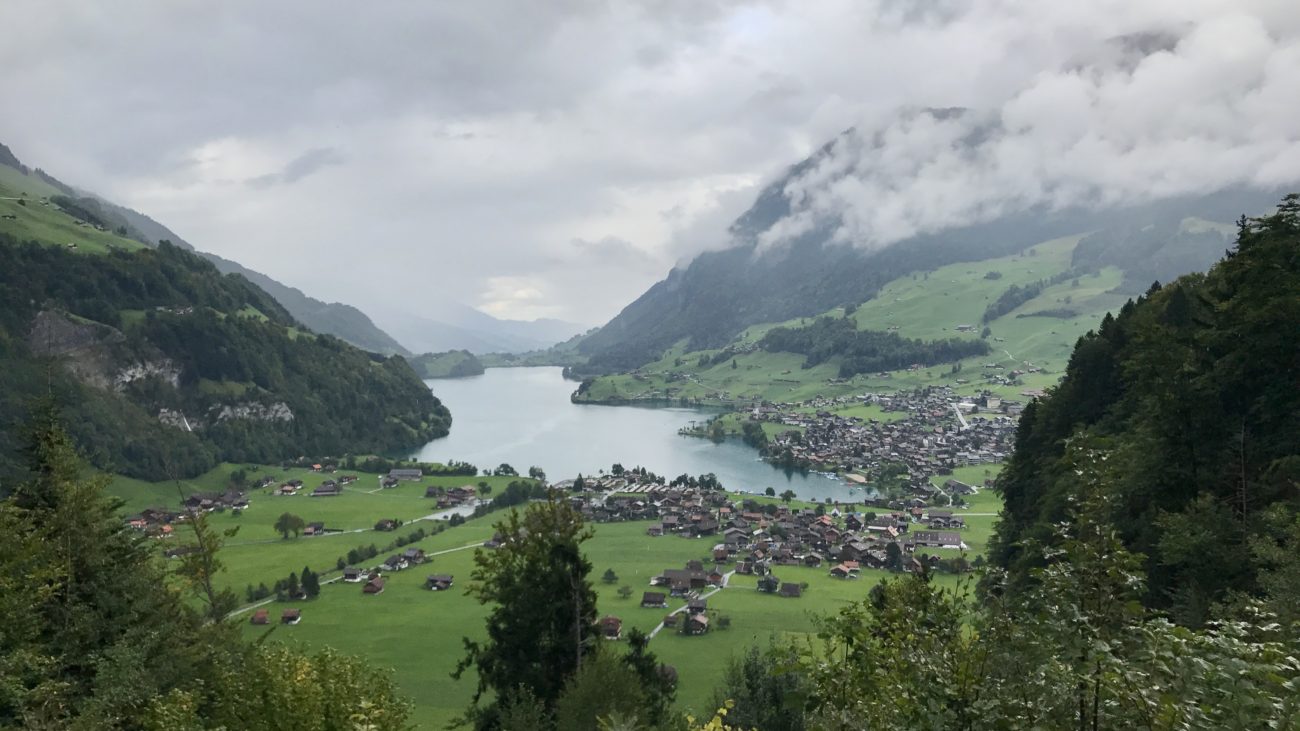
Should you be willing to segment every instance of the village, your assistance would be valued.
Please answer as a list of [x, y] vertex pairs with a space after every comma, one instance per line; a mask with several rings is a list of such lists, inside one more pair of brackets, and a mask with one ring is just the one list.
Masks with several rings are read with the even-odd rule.
[[[943, 493], [929, 479], [960, 467], [1001, 462], [1011, 450], [1021, 405], [987, 393], [973, 398], [958, 397], [949, 387], [930, 387], [890, 394], [868, 394], [830, 399], [822, 398], [796, 404], [756, 404], [747, 413], [748, 421], [788, 427], [769, 439], [763, 451], [768, 460], [785, 467], [839, 471], [849, 481], [888, 499], [913, 495], [929, 501]], [[855, 405], [878, 408], [883, 419], [835, 413]]]

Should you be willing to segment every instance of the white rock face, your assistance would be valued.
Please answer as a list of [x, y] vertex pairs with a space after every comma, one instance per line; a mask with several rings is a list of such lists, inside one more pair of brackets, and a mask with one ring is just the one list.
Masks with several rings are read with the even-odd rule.
[[233, 419], [246, 419], [258, 421], [274, 421], [285, 422], [292, 421], [295, 417], [286, 403], [278, 402], [268, 405], [255, 402], [248, 402], [234, 405], [226, 405], [213, 408], [211, 417], [214, 423], [218, 423]]
[[117, 391], [123, 391], [130, 383], [150, 377], [158, 377], [162, 379], [173, 387], [179, 387], [180, 369], [169, 360], [163, 360], [138, 363], [125, 367], [116, 373], [113, 378], [113, 388]]

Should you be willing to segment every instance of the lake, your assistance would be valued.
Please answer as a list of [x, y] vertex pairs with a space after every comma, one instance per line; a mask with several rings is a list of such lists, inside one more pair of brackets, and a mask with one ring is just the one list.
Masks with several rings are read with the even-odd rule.
[[778, 494], [789, 488], [804, 500], [862, 500], [860, 489], [853, 497], [842, 481], [817, 474], [789, 474], [759, 460], [757, 451], [734, 439], [718, 444], [705, 439], [678, 435], [678, 430], [693, 421], [706, 421], [712, 412], [687, 408], [572, 404], [569, 396], [578, 385], [562, 378], [559, 367], [532, 367], [524, 368], [491, 368], [482, 376], [425, 381], [450, 410], [453, 418], [450, 436], [432, 441], [410, 455], [424, 461], [464, 460], [483, 468], [508, 463], [522, 474], [531, 466], [541, 466], [551, 480], [594, 474], [618, 462], [629, 468], [639, 465], [670, 479], [683, 473], [696, 475], [713, 472], [727, 489], [761, 493], [770, 485]]

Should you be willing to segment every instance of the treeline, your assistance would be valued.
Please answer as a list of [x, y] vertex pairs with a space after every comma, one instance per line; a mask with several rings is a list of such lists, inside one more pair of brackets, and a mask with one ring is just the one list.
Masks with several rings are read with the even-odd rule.
[[986, 324], [1010, 312], [1025, 303], [1040, 295], [1047, 288], [1074, 279], [1080, 276], [1077, 269], [1070, 269], [1047, 278], [1024, 285], [1012, 284], [993, 302], [987, 306], [981, 321]]
[[271, 731], [309, 719], [313, 728], [394, 730], [405, 728], [410, 704], [399, 697], [389, 674], [328, 650], [312, 655], [271, 642], [249, 643], [243, 639], [240, 627], [223, 619], [239, 600], [232, 592], [215, 587], [223, 538], [200, 513], [184, 527], [187, 552], [164, 565], [144, 538], [125, 525], [104, 489], [106, 478], [90, 478], [51, 408], [40, 408], [26, 430], [27, 472], [35, 477], [16, 485], [12, 496], [0, 502], [0, 653], [0, 729], [191, 730], [241, 729]]
[[481, 375], [486, 372], [483, 363], [473, 354], [465, 350], [455, 350], [439, 353], [427, 353], [415, 356], [411, 360], [412, 367], [424, 378], [455, 378]]
[[[1148, 581], [1144, 603], [1194, 627], [1224, 615], [1233, 605], [1285, 584], [1300, 592], [1300, 527], [1296, 518], [1300, 503], [1300, 338], [1300, 203], [1290, 195], [1273, 216], [1242, 222], [1236, 248], [1205, 275], [1187, 275], [1164, 287], [1155, 286], [1078, 341], [1061, 384], [1046, 397], [1029, 404], [1021, 418], [1015, 451], [999, 479], [1006, 507], [992, 546], [992, 557], [1010, 572], [1014, 585], [1031, 584], [1043, 560], [1027, 546], [1055, 543], [1054, 527], [1065, 521], [1082, 487], [1075, 464], [1081, 449], [1105, 456], [1109, 519], [1126, 548], [1140, 556]], [[1298, 617], [1293, 601], [1274, 606], [1283, 617]]]
[[849, 318], [822, 317], [803, 327], [777, 327], [767, 332], [757, 345], [762, 349], [771, 352], [788, 352], [806, 355], [804, 368], [811, 368], [837, 356], [843, 358], [838, 374], [843, 379], [860, 373], [902, 369], [918, 363], [925, 367], [990, 353], [989, 345], [981, 340], [956, 338], [928, 341], [905, 338], [893, 332], [858, 330], [854, 321]]
[[[31, 397], [51, 390], [69, 405], [69, 423], [80, 447], [96, 466], [151, 480], [196, 475], [223, 461], [271, 463], [302, 454], [381, 453], [413, 446], [448, 433], [450, 415], [403, 359], [368, 354], [330, 336], [296, 332], [292, 318], [272, 299], [240, 276], [221, 276], [209, 262], [167, 243], [156, 249], [88, 256], [0, 237], [0, 344], [0, 371], [6, 372], [6, 387], [0, 390], [0, 478], [15, 479], [14, 432]], [[123, 368], [156, 364], [178, 372], [176, 384], [163, 377], [142, 377], [107, 388]], [[51, 323], [49, 341], [27, 342], [38, 312]], [[63, 369], [41, 352], [73, 358], [74, 369]], [[173, 414], [171, 427], [158, 422], [164, 410]]]

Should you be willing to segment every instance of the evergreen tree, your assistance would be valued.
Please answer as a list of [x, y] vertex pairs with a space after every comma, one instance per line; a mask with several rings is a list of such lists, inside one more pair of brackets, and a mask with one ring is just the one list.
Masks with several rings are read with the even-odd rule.
[[486, 641], [464, 640], [466, 653], [452, 677], [460, 678], [471, 667], [477, 671], [478, 683], [469, 717], [483, 722], [496, 715], [495, 705], [484, 708], [478, 705], [485, 692], [492, 691], [499, 697], [523, 687], [546, 708], [553, 709], [569, 677], [576, 673], [599, 640], [596, 625], [596, 596], [588, 577], [592, 567], [581, 551], [581, 544], [593, 534], [583, 526], [581, 515], [563, 500], [529, 504], [523, 512], [514, 511], [494, 528], [505, 538], [503, 545], [493, 551], [477, 550], [470, 592], [489, 608]]

